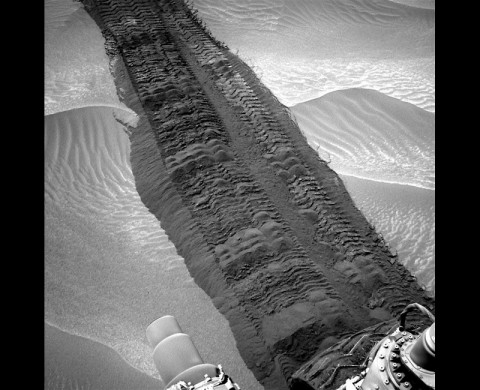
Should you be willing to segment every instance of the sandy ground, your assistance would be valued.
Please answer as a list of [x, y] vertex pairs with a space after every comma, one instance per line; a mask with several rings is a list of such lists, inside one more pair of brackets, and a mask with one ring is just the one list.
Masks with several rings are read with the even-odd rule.
[[[293, 372], [319, 349], [327, 347], [325, 341], [395, 315], [411, 300], [432, 304], [423, 291], [388, 249], [385, 243], [355, 206], [338, 175], [333, 172], [309, 145], [282, 105], [265, 89], [247, 66], [205, 33], [179, 1], [158, 3], [158, 9], [144, 3], [133, 9], [122, 3], [114, 10], [108, 7], [89, 10], [107, 37], [107, 50], [115, 64], [116, 85], [124, 92], [124, 103], [138, 114], [140, 121], [136, 128], [131, 128], [131, 162], [138, 192], [143, 202], [168, 233], [198, 285], [203, 288], [229, 323], [244, 361], [266, 389], [286, 389]], [[120, 16], [134, 22], [133, 35], [127, 26], [116, 23]]]
[[[163, 315], [171, 314], [177, 318], [185, 332], [189, 333], [205, 360], [229, 368], [232, 376], [240, 379], [252, 388], [260, 388], [238, 354], [228, 322], [217, 311], [206, 294], [194, 283], [181, 258], [153, 215], [145, 208], [136, 191], [129, 160], [130, 146], [127, 134], [115, 119], [111, 107], [89, 107], [45, 116], [45, 317], [48, 322], [72, 334], [85, 337], [102, 343], [119, 353], [131, 365], [151, 376], [158, 377], [145, 336], [145, 330], [150, 322]], [[55, 339], [53, 334], [46, 343]]]
[[310, 144], [324, 160], [330, 161], [329, 166], [342, 177], [354, 201], [370, 222], [383, 234], [393, 251], [397, 251], [400, 259], [428, 290], [435, 294], [435, 115], [413, 105], [372, 90], [358, 89], [349, 89], [330, 93], [317, 99], [294, 106], [292, 112]]
[[400, 100], [411, 103], [431, 112], [435, 112], [435, 6], [433, 1], [343, 0], [191, 0], [193, 4], [216, 38], [224, 42], [256, 71], [262, 81], [277, 97], [282, 103], [290, 107], [319, 97], [333, 91], [351, 88], [362, 88], [373, 89]]
[[[150, 351], [144, 338], [144, 328], [150, 321], [163, 314], [175, 314], [186, 332], [191, 334], [205, 361], [221, 364], [246, 389], [262, 388], [244, 364], [261, 363], [254, 370], [263, 383], [277, 390], [275, 375], [265, 376], [262, 347], [246, 337], [251, 318], [235, 311], [235, 301], [245, 295], [245, 286], [236, 285], [233, 295], [222, 287], [222, 275], [215, 271], [210, 275], [193, 262], [206, 255], [208, 269], [208, 252], [200, 237], [194, 238], [199, 229], [184, 222], [193, 219], [174, 203], [161, 205], [148, 194], [148, 186], [164, 185], [151, 179], [150, 171], [159, 163], [163, 172], [171, 172], [173, 165], [160, 156], [160, 161], [150, 160], [159, 150], [147, 150], [156, 140], [141, 137], [143, 130], [151, 131], [142, 121], [133, 141], [135, 180], [130, 167], [130, 144], [127, 136], [113, 117], [113, 109], [106, 107], [92, 107], [46, 116], [45, 132], [46, 156], [46, 315], [48, 322], [68, 331], [70, 335], [46, 325], [46, 370], [51, 389], [61, 385], [65, 388], [123, 388], [120, 382], [138, 389], [162, 383], [142, 373], [158, 377], [150, 359]], [[288, 189], [272, 175], [273, 171], [247, 149], [257, 147], [239, 136], [247, 130], [241, 128], [232, 147], [247, 164], [244, 174], [251, 172], [280, 210], [280, 215], [291, 223], [297, 237], [309, 233], [299, 231], [280, 197], [290, 198]], [[310, 306], [303, 304], [279, 310], [278, 316], [265, 317], [262, 333], [267, 343], [275, 343], [290, 335], [292, 330], [316, 323]], [[215, 94], [213, 85], [199, 69], [195, 76], [203, 83], [203, 89], [214, 102], [220, 121], [234, 123], [238, 119], [229, 107], [230, 101]], [[298, 128], [289, 133], [305, 162], [318, 164], [303, 142], [297, 140]], [[164, 223], [187, 261], [188, 270], [154, 215]], [[82, 360], [93, 355], [104, 363], [104, 376], [99, 376], [95, 364], [85, 364]], [[169, 216], [161, 218], [161, 213], [183, 218], [183, 225], [173, 226]], [[262, 96], [263, 103], [275, 112], [278, 108], [272, 100]], [[281, 358], [280, 366], [288, 373], [290, 369], [290, 358]], [[218, 145], [211, 145], [201, 151], [213, 155], [219, 152]], [[229, 147], [219, 154], [220, 161], [227, 164], [229, 153]], [[261, 233], [271, 241], [278, 232], [267, 229]], [[345, 318], [340, 327], [337, 320], [332, 320], [337, 330], [351, 325]], [[191, 62], [196, 55], [183, 52], [184, 58]], [[235, 346], [234, 336], [240, 344], [243, 360]], [[255, 87], [256, 83], [237, 70], [247, 82]], [[247, 313], [253, 313], [250, 303], [243, 302]], [[226, 128], [231, 136], [237, 131], [233, 125]], [[325, 315], [325, 310], [314, 304], [319, 315]], [[286, 320], [286, 328], [271, 325]], [[116, 116], [128, 117], [125, 112], [116, 110]], [[183, 154], [187, 160], [193, 156], [192, 150]], [[189, 272], [208, 294], [197, 287]], [[193, 244], [185, 249], [185, 240], [192, 240]], [[340, 205], [346, 206], [350, 201], [338, 200]], [[225, 215], [218, 220], [228, 225]], [[243, 233], [232, 237], [244, 240]], [[69, 358], [60, 363], [62, 353]], [[301, 356], [294, 356], [293, 361], [305, 359]], [[218, 312], [217, 307], [226, 316], [230, 323]], [[133, 382], [119, 380], [128, 376]], [[333, 289], [342, 289], [335, 281]], [[269, 307], [276, 306], [273, 297]], [[305, 238], [300, 238], [301, 244], [305, 246]], [[76, 366], [82, 377], [75, 374]], [[328, 266], [324, 271], [329, 276]], [[290, 296], [287, 290], [283, 296]]]
[[116, 389], [120, 390], [143, 389], [160, 389], [162, 383], [129, 365], [113, 350], [102, 344], [83, 337], [72, 335], [62, 331], [55, 327], [45, 324], [45, 347], [44, 351], [45, 365], [45, 389]]

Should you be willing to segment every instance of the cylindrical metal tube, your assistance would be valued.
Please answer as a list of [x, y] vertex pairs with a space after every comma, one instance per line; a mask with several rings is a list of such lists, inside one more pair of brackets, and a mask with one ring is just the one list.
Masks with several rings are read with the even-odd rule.
[[435, 371], [435, 323], [434, 323], [422, 333], [420, 337], [416, 340], [413, 346], [410, 351], [410, 358], [412, 362], [424, 369], [430, 371]]
[[156, 320], [149, 325], [146, 330], [146, 336], [149, 343], [153, 350], [161, 341], [170, 336], [179, 333], [183, 333], [181, 328], [177, 321], [174, 317], [170, 315], [166, 315]]
[[212, 377], [217, 376], [217, 367], [211, 364], [205, 364], [190, 337], [182, 332], [181, 327], [173, 316], [165, 316], [158, 319], [148, 326], [146, 333], [147, 340], [153, 349], [153, 360], [158, 371], [167, 388], [181, 381], [187, 382], [197, 383], [205, 379], [205, 375]]

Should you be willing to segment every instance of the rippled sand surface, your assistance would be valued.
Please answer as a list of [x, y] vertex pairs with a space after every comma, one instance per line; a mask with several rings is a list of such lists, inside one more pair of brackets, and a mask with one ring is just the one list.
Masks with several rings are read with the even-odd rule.
[[387, 241], [393, 253], [398, 253], [399, 259], [417, 278], [419, 284], [427, 289], [431, 295], [435, 295], [435, 191], [416, 187], [379, 182], [341, 175], [343, 181], [357, 206]]
[[420, 283], [434, 294], [435, 287], [435, 114], [375, 91], [362, 89], [351, 89], [331, 93], [319, 98], [294, 106], [292, 112], [310, 144], [342, 178], [355, 203], [368, 219], [385, 238], [394, 252], [398, 252], [400, 261], [417, 276]]
[[[136, 190], [129, 160], [130, 143], [121, 126], [114, 118], [135, 126], [137, 116], [120, 102], [110, 70], [101, 32], [79, 2], [59, 0], [45, 0], [45, 294], [45, 317], [47, 329], [59, 329], [46, 334], [46, 361], [51, 364], [46, 381], [47, 388], [58, 389], [90, 388], [119, 389], [118, 372], [131, 373], [126, 367], [130, 365], [158, 379], [144, 333], [145, 327], [157, 317], [168, 314], [176, 316], [185, 332], [190, 334], [206, 362], [222, 363], [234, 378], [246, 383], [252, 389], [262, 389], [244, 364], [236, 348], [228, 323], [216, 310], [208, 297], [192, 280], [181, 258], [153, 215], [143, 205]], [[79, 347], [85, 354], [98, 353], [97, 363], [104, 362], [105, 377], [99, 382], [93, 365], [83, 364], [81, 377], [76, 373], [82, 358], [70, 359], [71, 368], [57, 365], [59, 361], [75, 354]], [[63, 331], [76, 340], [61, 347]], [[144, 380], [135, 374], [136, 382], [136, 388], [143, 388]], [[127, 364], [116, 364], [116, 352]]]
[[245, 0], [240, 2], [235, 0], [193, 0], [192, 3], [215, 36], [226, 43], [253, 67], [262, 76], [262, 80], [286, 106], [290, 106], [319, 97], [334, 90], [357, 87], [374, 89], [401, 100], [412, 103], [431, 112], [435, 112], [435, 10], [408, 6], [384, 0]]
[[130, 365], [158, 379], [158, 374], [153, 365], [152, 352], [145, 339], [145, 328], [153, 320], [166, 314], [175, 315], [185, 332], [190, 334], [205, 361], [222, 364], [232, 377], [240, 379], [247, 388], [257, 389], [261, 388], [246, 367], [238, 353], [227, 321], [214, 307], [209, 298], [192, 280], [183, 261], [153, 215], [144, 206], [136, 191], [129, 161], [130, 145], [128, 137], [114, 117], [110, 107], [89, 107], [45, 116], [45, 318], [48, 323], [74, 335], [81, 336], [103, 343], [119, 353]]
[[122, 109], [134, 115], [128, 108], [119, 101], [114, 83], [109, 70], [109, 63], [104, 47], [104, 40], [99, 29], [83, 8], [80, 2], [65, 0], [45, 0], [44, 41], [44, 86], [45, 90], [44, 107], [46, 115], [75, 108], [94, 105], [110, 106]]
[[294, 106], [292, 110], [301, 129], [322, 158], [331, 162], [330, 166], [338, 173], [377, 181], [409, 185], [429, 189], [435, 189], [435, 115], [417, 107], [373, 90], [357, 89], [350, 89], [331, 93], [319, 98]]
[[[93, 351], [110, 360], [115, 352], [130, 365], [158, 379], [144, 335], [145, 325], [163, 314], [173, 314], [194, 340], [205, 361], [221, 363], [243, 388], [262, 389], [238, 355], [229, 326], [190, 277], [184, 263], [155, 218], [143, 205], [135, 188], [129, 160], [130, 143], [114, 115], [132, 124], [136, 116], [119, 101], [98, 27], [76, 1], [45, 0], [45, 242], [45, 318], [47, 323], [79, 338], [76, 350], [88, 338], [85, 353]], [[415, 123], [422, 129], [432, 129], [435, 107], [435, 19], [434, 2], [427, 0], [203, 0], [193, 0], [194, 5], [216, 37], [224, 41], [256, 70], [264, 82], [284, 104], [291, 106], [311, 145], [338, 170], [357, 205], [384, 236], [403, 261], [431, 291], [435, 289], [434, 258], [435, 208], [434, 195], [434, 134], [429, 130], [421, 134], [412, 130]], [[357, 87], [372, 89], [425, 110], [421, 112], [382, 98], [373, 98], [370, 91], [332, 95], [331, 91]], [[93, 381], [74, 382], [74, 376], [52, 372], [52, 388], [89, 388]], [[58, 348], [59, 332], [52, 331], [47, 336], [56, 340], [51, 347], [68, 355], [72, 350]], [[101, 388], [118, 388], [113, 377], [102, 384]], [[90, 349], [90, 341], [100, 342], [107, 349]], [[400, 139], [385, 128], [400, 130]], [[371, 115], [380, 109], [379, 122]], [[398, 106], [405, 115], [398, 117]], [[85, 376], [95, 372], [86, 368]]]

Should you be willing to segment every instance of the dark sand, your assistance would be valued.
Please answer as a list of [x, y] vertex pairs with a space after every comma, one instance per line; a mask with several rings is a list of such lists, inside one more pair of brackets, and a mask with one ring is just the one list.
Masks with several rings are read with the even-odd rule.
[[334, 92], [291, 108], [300, 128], [319, 155], [330, 162], [329, 166], [340, 175], [357, 206], [384, 237], [394, 252], [398, 251], [399, 259], [433, 295], [435, 290], [435, 115], [411, 104], [390, 97], [376, 91], [363, 89], [348, 89]]
[[158, 373], [153, 364], [152, 351], [145, 337], [145, 330], [150, 322], [161, 316], [169, 314], [177, 318], [184, 331], [190, 335], [205, 361], [223, 365], [230, 375], [250, 389], [262, 389], [239, 355], [229, 324], [213, 305], [208, 295], [195, 284], [186, 267], [183, 258], [179, 256], [155, 217], [146, 208], [136, 191], [130, 164], [130, 142], [122, 126], [115, 120], [118, 110], [96, 106], [66, 111], [45, 116], [45, 321], [69, 333], [98, 341], [120, 354], [131, 366], [158, 379]]
[[[424, 292], [354, 205], [341, 180], [309, 146], [287, 111], [261, 83], [247, 66], [220, 44], [211, 38], [179, 1], [164, 1], [154, 5], [150, 2], [137, 2], [134, 8], [129, 1], [85, 1], [87, 9], [98, 23], [107, 40], [107, 52], [114, 60], [117, 87], [123, 91], [124, 102], [139, 115], [140, 121], [130, 137], [132, 167], [138, 193], [149, 210], [157, 217], [182, 256], [197, 284], [202, 287], [229, 322], [244, 361], [266, 389], [279, 390], [288, 388], [293, 372], [304, 362], [335, 340], [347, 334], [399, 314], [406, 304], [415, 301], [433, 308], [434, 303]], [[117, 23], [120, 17], [136, 23]]]

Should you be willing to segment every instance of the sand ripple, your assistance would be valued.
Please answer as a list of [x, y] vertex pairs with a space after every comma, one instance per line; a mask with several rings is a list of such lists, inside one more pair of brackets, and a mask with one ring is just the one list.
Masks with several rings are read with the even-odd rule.
[[[245, 29], [255, 28], [267, 30], [278, 29], [287, 26], [308, 26], [317, 27], [319, 23], [331, 23], [389, 25], [425, 18], [429, 21], [432, 16], [431, 10], [423, 10], [413, 9], [400, 4], [382, 0], [245, 0], [241, 2], [230, 0], [193, 0], [192, 2], [199, 11], [206, 15], [206, 20], [213, 25], [222, 23], [222, 19], [229, 17], [233, 26], [243, 24]], [[259, 20], [263, 22], [263, 27], [260, 27]]]
[[[107, 107], [88, 107], [45, 116], [45, 320], [72, 334], [89, 338], [111, 347], [134, 367], [153, 376], [159, 377], [151, 359], [151, 350], [145, 339], [145, 327], [159, 316], [170, 314], [176, 316], [185, 332], [190, 334], [204, 359], [228, 367], [232, 377], [254, 384], [255, 380], [239, 355], [228, 323], [213, 306], [209, 297], [193, 282], [181, 258], [154, 216], [146, 209], [136, 190], [130, 166], [130, 145], [128, 137], [114, 117], [112, 108]], [[219, 351], [215, 345], [223, 345]]]
[[410, 185], [430, 189], [435, 189], [435, 116], [431, 113], [373, 90], [357, 89], [351, 89], [331, 93], [320, 98], [297, 105], [292, 109], [301, 129], [306, 135], [312, 147], [318, 151], [322, 158], [331, 161], [331, 166], [337, 173], [380, 181]]
[[413, 104], [431, 112], [435, 112], [435, 38], [435, 10], [415, 8], [387, 1], [345, 0], [251, 0], [239, 2], [232, 0], [192, 0], [194, 5], [215, 36], [239, 54], [261, 77], [263, 82], [285, 105], [290, 106], [319, 97], [334, 90], [356, 87], [375, 89], [388, 95]]
[[104, 47], [104, 40], [99, 29], [95, 23], [88, 15], [79, 2], [59, 0], [45, 0], [45, 38], [44, 42], [45, 56], [44, 81], [45, 93], [44, 107], [46, 115], [75, 108], [93, 105], [97, 105], [117, 107], [132, 112], [119, 101], [115, 87], [109, 71], [109, 62]]
[[395, 184], [383, 183], [341, 175], [344, 182], [356, 205], [383, 236], [389, 244], [393, 252], [397, 252], [400, 260], [417, 278], [420, 284], [434, 295], [435, 291], [435, 191]]
[[359, 59], [355, 61], [348, 61], [340, 58], [326, 59], [315, 59], [311, 61], [306, 61], [296, 58], [283, 59], [281, 64], [276, 64], [273, 58], [260, 58], [247, 61], [259, 72], [262, 80], [282, 103], [290, 107], [322, 96], [333, 91], [352, 88], [374, 89], [387, 95], [417, 106], [431, 112], [435, 112], [435, 92], [434, 71], [429, 73], [427, 69], [434, 69], [434, 60], [430, 58], [422, 59], [392, 60]]
[[434, 114], [371, 90], [353, 89], [329, 93], [322, 97], [293, 107], [292, 111], [311, 146], [326, 160], [331, 160], [330, 166], [341, 175], [351, 196], [357, 206], [384, 237], [394, 252], [398, 252], [400, 261], [417, 276], [419, 282], [434, 294], [435, 287], [435, 145]]

